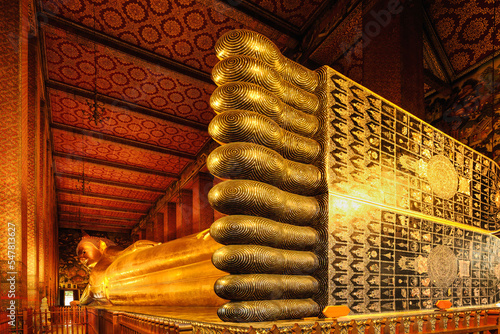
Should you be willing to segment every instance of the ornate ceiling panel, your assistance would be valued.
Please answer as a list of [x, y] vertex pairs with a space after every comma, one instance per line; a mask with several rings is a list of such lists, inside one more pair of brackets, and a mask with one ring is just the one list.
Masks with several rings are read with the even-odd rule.
[[132, 228], [137, 222], [133, 220], [129, 221], [120, 220], [106, 219], [101, 219], [90, 217], [80, 217], [80, 218], [76, 215], [62, 214], [58, 216], [60, 222], [79, 222], [83, 223], [99, 225], [103, 226], [104, 225], [108, 225], [114, 227], [118, 226], [126, 228]]
[[56, 187], [61, 190], [82, 191], [83, 186], [85, 188], [85, 192], [91, 194], [99, 194], [140, 200], [155, 201], [161, 196], [161, 193], [140, 190], [114, 186], [93, 182], [85, 181], [84, 185], [81, 180], [64, 177], [56, 177]]
[[208, 132], [195, 129], [157, 118], [140, 114], [123, 108], [107, 104], [102, 107], [105, 111], [102, 122], [98, 123], [89, 119], [88, 115], [91, 114], [89, 105], [85, 102], [90, 102], [92, 101], [83, 97], [76, 96], [60, 91], [50, 89], [49, 91], [53, 122], [69, 125], [84, 129], [96, 131], [116, 136], [192, 154], [197, 154], [203, 146], [209, 139]]
[[[117, 38], [125, 42], [132, 44], [200, 70], [210, 72], [212, 67], [218, 62], [213, 51], [216, 40], [224, 33], [230, 30], [246, 28], [258, 31], [275, 40], [283, 40], [283, 36], [276, 31], [264, 25], [247, 15], [234, 9], [223, 2], [206, 0], [202, 1], [177, 0], [169, 1], [134, 0], [105, 0], [91, 3], [84, 0], [42, 0], [44, 10]], [[310, 11], [310, 4], [305, 10], [297, 9], [298, 12]], [[314, 0], [310, 0], [311, 4], [315, 4]], [[289, 7], [284, 6], [284, 11]]]
[[145, 215], [142, 213], [128, 212], [124, 212], [108, 210], [76, 206], [63, 204], [64, 205], [59, 205], [59, 209], [61, 213], [75, 214], [80, 215], [91, 215], [95, 216], [98, 215], [104, 217], [113, 217], [118, 218], [133, 219], [138, 220]]
[[181, 172], [191, 160], [171, 155], [133, 147], [87, 136], [80, 135], [57, 129], [52, 129], [54, 149], [56, 152], [72, 154], [111, 162], [115, 162], [164, 172], [177, 174]]
[[495, 44], [500, 46], [500, 36], [498, 32], [500, 28], [500, 19], [497, 19], [495, 31], [494, 16], [494, 7], [497, 2], [493, 1], [465, 0], [431, 0], [425, 2], [426, 8], [437, 34], [455, 72], [459, 74], [492, 54], [493, 48], [494, 32], [497, 31], [496, 41]]
[[61, 192], [58, 192], [57, 196], [58, 202], [62, 202], [81, 203], [83, 207], [87, 205], [92, 206], [100, 206], [119, 209], [132, 210], [146, 212], [152, 205], [141, 203], [135, 203], [127, 201], [122, 201], [100, 198], [77, 194]]
[[90, 162], [85, 162], [85, 164], [80, 160], [75, 160], [56, 156], [54, 159], [57, 173], [63, 173], [81, 176], [83, 167], [85, 167], [85, 177], [94, 178], [102, 180], [122, 183], [125, 185], [129, 184], [134, 185], [145, 185], [149, 187], [165, 190], [173, 181], [173, 178], [121, 169], [108, 166], [95, 164]]
[[301, 29], [306, 22], [318, 8], [322, 4], [323, 0], [281, 0], [277, 1], [261, 0], [254, 0], [253, 3], [282, 19]]
[[140, 59], [106, 47], [62, 30], [47, 26], [45, 30], [48, 75], [50, 79], [58, 81], [87, 90], [94, 91], [97, 82], [97, 92], [112, 97], [187, 119], [206, 124], [213, 118], [214, 114], [208, 106], [209, 97], [215, 86], [166, 69], [147, 62]]

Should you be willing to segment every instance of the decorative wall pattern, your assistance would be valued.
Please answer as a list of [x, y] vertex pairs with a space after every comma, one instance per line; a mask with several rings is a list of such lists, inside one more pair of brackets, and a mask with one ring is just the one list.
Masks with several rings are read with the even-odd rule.
[[[214, 115], [208, 106], [209, 95], [215, 86], [166, 69], [158, 66], [153, 66], [149, 63], [138, 58], [127, 55], [123, 53], [52, 27], [47, 27], [45, 32], [48, 74], [50, 79], [59, 81], [88, 90], [93, 91], [97, 83], [97, 91], [108, 96], [131, 102], [150, 108], [202, 123], [208, 123]], [[95, 64], [97, 61], [97, 74]]]
[[126, 0], [112, 1], [107, 0], [91, 5], [82, 0], [72, 1], [70, 4], [63, 0], [43, 0], [43, 7], [45, 11], [51, 12], [93, 29], [100, 31], [124, 41], [130, 43], [172, 59], [208, 73], [218, 60], [212, 51], [216, 41], [221, 35], [230, 30], [241, 28], [255, 29], [275, 40], [282, 46], [291, 42], [290, 38], [260, 23], [251, 17], [233, 9], [230, 5], [209, 1], [172, 1], [155, 4], [145, 0], [131, 2]]
[[[144, 173], [121, 169], [103, 165], [99, 165], [89, 162], [85, 162], [85, 176], [87, 177], [135, 185], [147, 185], [150, 187], [164, 190], [171, 184], [174, 179], [157, 175]], [[54, 157], [56, 172], [61, 173], [66, 173], [81, 176], [83, 173], [83, 162], [80, 160], [74, 160], [62, 157]]]
[[255, 0], [251, 2], [259, 6], [281, 18], [297, 27], [301, 28], [307, 20], [321, 4], [324, 1], [318, 0], [311, 0], [289, 1], [283, 0], [277, 1], [273, 1]]
[[454, 307], [492, 304], [497, 302], [500, 280], [500, 240], [494, 236], [434, 222], [361, 203], [350, 203], [344, 207], [345, 198], [330, 196], [330, 208], [334, 208], [329, 220], [336, 223], [330, 225], [330, 252], [331, 298], [329, 304], [346, 304], [356, 313], [364, 313], [427, 309], [431, 309], [438, 300], [450, 299]]
[[[72, 229], [59, 229], [59, 288], [76, 288], [80, 290], [80, 296], [87, 284], [89, 276], [89, 270], [78, 261], [76, 253], [76, 248], [82, 237], [81, 231]], [[125, 248], [133, 243], [128, 234], [95, 232], [96, 231], [91, 232], [92, 236], [104, 237], [113, 241], [118, 245]]]
[[77, 215], [73, 214], [59, 214], [59, 222], [63, 223], [70, 222], [74, 222], [78, 227], [78, 223], [87, 224], [97, 225], [111, 227], [121, 227], [125, 228], [130, 229], [136, 224], [136, 221], [131, 221], [109, 218], [110, 219], [104, 218], [96, 218], [87, 216], [81, 217]]
[[496, 2], [484, 2], [476, 0], [466, 1], [433, 0], [425, 2], [427, 11], [430, 15], [436, 31], [455, 71], [459, 73], [485, 58], [494, 48], [494, 32], [499, 30], [500, 22], [494, 22], [494, 7], [498, 5]]
[[80, 207], [73, 205], [63, 204], [59, 206], [59, 212], [64, 212], [73, 213], [85, 215], [100, 215], [104, 217], [111, 217], [131, 219], [139, 219], [146, 214], [139, 212], [129, 212], [108, 210], [86, 207]]
[[179, 173], [191, 160], [166, 154], [151, 151], [114, 143], [104, 140], [86, 136], [82, 141], [82, 136], [58, 129], [53, 129], [54, 151], [62, 153], [76, 154], [78, 155], [108, 161], [122, 163], [145, 168], [172, 173]]
[[132, 210], [140, 212], [146, 212], [150, 208], [150, 204], [144, 204], [135, 202], [112, 200], [101, 198], [92, 197], [84, 195], [61, 192], [58, 192], [57, 198], [59, 202], [63, 202], [80, 203], [84, 205], [101, 206], [120, 209]]
[[496, 214], [500, 208], [495, 201], [498, 191], [499, 168], [494, 162], [440, 132], [423, 122], [332, 71], [329, 90], [331, 95], [329, 120], [331, 140], [330, 144], [331, 152], [329, 164], [330, 173], [329, 182], [330, 191], [404, 210], [415, 212], [491, 231], [498, 230], [500, 226], [497, 221]]
[[63, 177], [56, 177], [56, 184], [57, 188], [63, 190], [82, 191], [82, 187], [85, 187], [85, 192], [92, 194], [101, 194], [142, 200], [153, 201], [157, 200], [162, 194], [161, 192], [153, 192], [134, 189], [103, 184], [94, 182], [85, 181], [85, 186], [81, 180]]
[[493, 61], [488, 62], [454, 84], [451, 94], [436, 94], [427, 98], [426, 105], [426, 121], [433, 124], [463, 143], [492, 158], [496, 161], [500, 161], [500, 115], [500, 56]]
[[328, 208], [328, 245], [329, 305], [347, 304], [355, 314], [426, 309], [434, 308], [436, 300], [450, 299], [455, 307], [497, 303], [500, 284], [500, 239], [486, 232], [499, 229], [497, 215], [499, 208], [497, 203], [499, 167], [496, 163], [442, 133], [331, 69], [327, 69], [329, 110], [326, 136], [328, 141], [327, 168], [329, 189]]
[[91, 112], [88, 104], [91, 100], [81, 97], [77, 97], [61, 91], [50, 89], [49, 92], [51, 104], [52, 118], [53, 122], [74, 126], [80, 128], [96, 131], [116, 136], [150, 144], [196, 155], [207, 141], [209, 138], [205, 131], [198, 130], [156, 118], [144, 115], [122, 108], [107, 104], [104, 105], [105, 112], [103, 116], [103, 121], [97, 124], [84, 116]]

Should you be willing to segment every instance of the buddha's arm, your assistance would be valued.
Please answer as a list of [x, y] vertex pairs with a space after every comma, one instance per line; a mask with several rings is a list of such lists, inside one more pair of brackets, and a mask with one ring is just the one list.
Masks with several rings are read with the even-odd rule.
[[85, 305], [90, 304], [93, 300], [90, 289], [90, 284], [88, 284], [84, 290], [81, 297], [80, 298], [80, 305]]

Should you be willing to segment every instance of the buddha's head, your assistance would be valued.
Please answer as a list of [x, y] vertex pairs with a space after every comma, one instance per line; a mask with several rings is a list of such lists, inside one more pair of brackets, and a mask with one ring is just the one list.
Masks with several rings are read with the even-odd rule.
[[86, 266], [91, 268], [95, 266], [97, 262], [101, 259], [105, 249], [109, 246], [113, 246], [116, 244], [109, 239], [90, 236], [87, 234], [85, 232], [82, 238], [77, 247], [77, 255], [80, 262]]

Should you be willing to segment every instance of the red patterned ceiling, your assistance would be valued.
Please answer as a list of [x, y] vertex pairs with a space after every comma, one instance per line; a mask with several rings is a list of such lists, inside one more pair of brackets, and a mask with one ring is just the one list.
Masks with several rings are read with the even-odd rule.
[[80, 128], [97, 131], [119, 137], [125, 138], [195, 155], [209, 139], [209, 134], [205, 131], [198, 130], [153, 117], [144, 115], [118, 107], [107, 104], [103, 106], [105, 111], [102, 123], [96, 123], [84, 117], [90, 114], [89, 105], [85, 102], [90, 100], [82, 97], [76, 96], [60, 91], [50, 89], [49, 92], [52, 114], [52, 122], [69, 125]]
[[69, 132], [57, 129], [52, 129], [54, 149], [56, 152], [72, 154], [112, 162], [121, 163], [144, 168], [171, 173], [180, 173], [191, 160], [166, 154], [115, 143], [100, 139], [79, 135]]
[[80, 207], [72, 205], [62, 204], [64, 205], [59, 205], [59, 209], [61, 213], [75, 214], [83, 216], [86, 215], [107, 217], [111, 217], [128, 219], [137, 220], [145, 215], [142, 213], [128, 212], [124, 212], [108, 210], [92, 208], [84, 207]]
[[66, 222], [79, 222], [88, 224], [99, 225], [103, 226], [104, 225], [108, 225], [111, 227], [121, 227], [130, 228], [135, 225], [138, 221], [128, 221], [120, 220], [106, 219], [102, 219], [90, 217], [78, 217], [77, 215], [67, 214], [62, 214], [58, 216], [61, 223]]
[[54, 159], [57, 173], [65, 173], [80, 176], [82, 174], [83, 164], [85, 167], [85, 176], [89, 178], [94, 178], [106, 181], [110, 181], [134, 185], [147, 185], [148, 187], [160, 189], [164, 190], [173, 182], [173, 178], [121, 169], [108, 166], [95, 164], [87, 161], [84, 165], [81, 160], [74, 160], [56, 156]]
[[305, 23], [318, 8], [324, 0], [275, 0], [271, 1], [267, 0], [255, 0], [251, 2], [284, 20], [301, 29]]
[[179, 0], [161, 1], [139, 0], [104, 0], [93, 2], [82, 0], [42, 0], [44, 10], [104, 33], [129, 43], [156, 53], [205, 72], [210, 72], [212, 67], [218, 62], [213, 51], [216, 40], [224, 33], [230, 30], [245, 28], [259, 31], [274, 40], [282, 41], [284, 36], [244, 14], [221, 2], [215, 1], [199, 1]]
[[67, 193], [59, 191], [57, 197], [58, 202], [63, 202], [80, 203], [84, 206], [100, 206], [119, 209], [140, 211], [141, 212], [146, 212], [150, 208], [149, 204], [138, 203], [134, 203], [129, 201], [122, 201], [106, 199], [81, 195], [79, 194]]
[[[215, 86], [166, 69], [95, 43], [88, 40], [49, 26], [45, 30], [48, 75], [50, 79], [58, 81], [87, 90], [94, 91], [96, 81], [98, 92], [105, 95], [171, 114], [183, 118], [206, 124], [213, 118], [214, 114], [208, 106], [209, 97]], [[97, 61], [97, 74], [94, 70]]]
[[[142, 200], [153, 201], [157, 200], [161, 195], [161, 193], [140, 190], [122, 187], [113, 186], [94, 182], [85, 181], [85, 192], [96, 195], [97, 194]], [[56, 184], [57, 188], [62, 190], [81, 191], [83, 186], [81, 180], [64, 177], [56, 177]]]
[[[473, 65], [491, 55], [494, 45], [500, 46], [500, 16], [497, 12], [497, 21], [494, 25], [494, 8], [498, 1], [462, 0], [430, 0], [425, 2], [428, 13], [443, 47], [455, 72], [459, 74]], [[493, 34], [497, 33], [495, 43]], [[495, 11], [500, 12], [499, 7]]]

